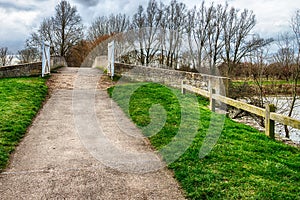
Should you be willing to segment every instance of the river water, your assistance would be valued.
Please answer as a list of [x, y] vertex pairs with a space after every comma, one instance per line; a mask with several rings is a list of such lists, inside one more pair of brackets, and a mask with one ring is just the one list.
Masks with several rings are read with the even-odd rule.
[[[287, 115], [289, 111], [289, 107], [290, 107], [292, 101], [291, 98], [285, 97], [268, 97], [267, 100], [268, 102], [273, 103], [276, 107], [276, 113], [281, 113], [279, 114]], [[290, 139], [296, 143], [300, 143], [300, 130], [289, 127], [290, 133]], [[300, 121], [300, 99], [296, 100], [295, 106], [292, 113], [292, 118], [299, 119]], [[279, 134], [284, 137], [285, 135], [285, 133], [284, 126], [277, 123], [275, 127], [275, 132]]]

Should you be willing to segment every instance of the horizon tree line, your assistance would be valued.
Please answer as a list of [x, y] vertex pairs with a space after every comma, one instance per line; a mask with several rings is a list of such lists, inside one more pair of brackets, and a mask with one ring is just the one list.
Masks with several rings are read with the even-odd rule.
[[[67, 61], [75, 60], [75, 66], [80, 66], [80, 62], [85, 58], [77, 59], [72, 56], [75, 51], [77, 56], [81, 54], [86, 55], [98, 43], [95, 41], [102, 41], [101, 38], [128, 32], [133, 30], [136, 34], [135, 41], [131, 41], [131, 52], [128, 53], [126, 61], [147, 66], [152, 65], [164, 66], [173, 69], [181, 68], [213, 74], [218, 74], [218, 66], [223, 65], [222, 75], [231, 77], [243, 61], [257, 50], [263, 47], [266, 47], [275, 40], [271, 38], [262, 38], [253, 32], [256, 22], [255, 14], [249, 9], [239, 10], [226, 4], [224, 5], [212, 3], [208, 5], [203, 1], [196, 7], [189, 9], [184, 3], [174, 0], [167, 4], [153, 0], [149, 0], [147, 6], [140, 5], [132, 16], [120, 13], [107, 16], [100, 16], [91, 22], [90, 26], [85, 28], [82, 23], [82, 19], [76, 7], [71, 5], [68, 1], [62, 0], [56, 5], [54, 16], [44, 19], [36, 32], [32, 32], [26, 41], [25, 48], [18, 52], [21, 62], [28, 62], [35, 61], [40, 59], [41, 46], [43, 41], [50, 43], [51, 47], [51, 55], [56, 55], [65, 57]], [[273, 58], [273, 63], [279, 63], [278, 56]], [[278, 46], [278, 50], [277, 55], [281, 51], [283, 54], [284, 49]]]
[[[220, 4], [216, 5], [213, 3], [207, 6], [202, 2], [199, 8], [187, 9], [186, 5], [176, 0], [172, 0], [168, 5], [154, 0], [150, 0], [145, 8], [141, 4], [132, 16], [128, 16], [124, 14], [112, 14], [108, 16], [100, 16], [93, 21], [86, 31], [86, 36], [83, 34], [85, 30], [82, 24], [82, 20], [75, 6], [71, 6], [68, 1], [62, 0], [55, 8], [55, 15], [44, 19], [40, 25], [37, 31], [32, 33], [26, 42], [25, 48], [18, 53], [28, 61], [37, 56], [43, 41], [47, 41], [51, 46], [51, 54], [69, 58], [71, 49], [82, 42], [83, 40], [91, 42], [104, 35], [112, 35], [125, 32], [130, 30], [141, 31], [137, 38], [139, 44], [135, 55], [139, 64], [148, 65], [156, 61], [160, 64], [175, 69], [178, 65], [180, 60], [186, 62], [180, 64], [189, 65], [198, 70], [204, 66], [209, 66], [210, 72], [214, 74], [216, 69], [216, 65], [223, 62], [234, 65], [239, 62], [242, 57], [253, 49], [266, 43], [263, 39], [249, 40], [248, 37], [250, 32], [256, 24], [255, 16], [252, 11], [246, 10], [240, 11], [234, 8], [230, 8], [227, 4], [224, 6]], [[189, 47], [187, 52], [181, 52], [184, 45]], [[183, 54], [190, 55], [188, 58], [183, 57]], [[147, 27], [147, 31], [141, 32]], [[26, 54], [35, 55], [30, 57]]]

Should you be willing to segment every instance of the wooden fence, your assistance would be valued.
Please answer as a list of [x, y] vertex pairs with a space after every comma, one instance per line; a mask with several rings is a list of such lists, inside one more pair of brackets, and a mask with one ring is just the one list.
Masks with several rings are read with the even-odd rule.
[[194, 87], [190, 85], [185, 84], [184, 80], [183, 82], [182, 80], [182, 92], [184, 95], [186, 91], [188, 91], [199, 94], [210, 99], [210, 107], [211, 111], [215, 112], [215, 105], [216, 101], [219, 101], [236, 108], [241, 109], [265, 118], [265, 134], [274, 140], [275, 136], [275, 121], [285, 125], [287, 125], [297, 129], [300, 129], [300, 120], [299, 120], [279, 114], [275, 113], [275, 106], [272, 104], [268, 104], [263, 108], [258, 107], [239, 101], [230, 98], [217, 94], [215, 94], [215, 90], [214, 89], [210, 89], [210, 91], [208, 91]]

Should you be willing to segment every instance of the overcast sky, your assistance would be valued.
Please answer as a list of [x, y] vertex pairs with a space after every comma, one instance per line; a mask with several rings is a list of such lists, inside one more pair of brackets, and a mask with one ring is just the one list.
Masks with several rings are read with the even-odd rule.
[[[0, 0], [0, 47], [7, 46], [11, 51], [15, 52], [23, 48], [25, 40], [29, 37], [30, 33], [36, 30], [43, 19], [54, 15], [54, 9], [60, 0]], [[290, 18], [297, 9], [300, 8], [300, 0], [228, 0], [229, 5], [236, 8], [253, 10], [256, 16], [257, 22], [254, 32], [259, 34], [263, 37], [276, 37], [281, 32], [288, 31]], [[68, 0], [71, 4], [76, 6], [86, 26], [98, 16], [105, 15], [112, 13], [125, 13], [131, 16], [136, 10], [139, 5], [147, 5], [148, 0]], [[202, 0], [177, 0], [185, 3], [189, 8], [201, 4]], [[224, 4], [226, 0], [214, 0], [214, 2]], [[171, 0], [162, 0], [167, 5]], [[211, 2], [211, 0], [207, 0], [206, 3]]]

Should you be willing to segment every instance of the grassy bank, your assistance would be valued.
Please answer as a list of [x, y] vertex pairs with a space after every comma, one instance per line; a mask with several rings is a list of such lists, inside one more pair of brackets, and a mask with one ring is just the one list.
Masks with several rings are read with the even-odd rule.
[[[159, 151], [168, 145], [179, 138], [190, 137], [181, 141], [190, 143], [186, 151], [174, 162], [168, 162], [167, 154], [161, 154], [169, 164], [169, 168], [174, 170], [175, 176], [185, 191], [188, 198], [193, 199], [299, 199], [300, 193], [300, 150], [282, 143], [268, 139], [265, 135], [248, 126], [234, 122], [228, 118], [224, 118], [224, 125], [220, 135], [216, 134], [218, 140], [208, 155], [203, 158], [199, 158], [199, 151], [207, 142], [208, 130], [212, 129], [218, 131], [216, 127], [210, 127], [218, 118], [222, 119], [222, 115], [216, 115], [210, 112], [207, 108], [207, 100], [199, 96], [195, 98], [189, 94], [182, 96], [178, 90], [171, 90], [164, 86], [157, 84], [149, 84], [143, 85], [130, 84], [108, 89], [108, 91], [112, 97], [132, 120], [141, 128], [144, 134], [148, 136], [153, 146]], [[155, 120], [155, 116], [166, 122], [159, 130], [151, 122], [151, 116]], [[196, 126], [196, 134], [190, 133], [181, 134], [177, 137], [182, 130], [194, 130], [192, 126]], [[156, 111], [150, 107], [158, 104], [162, 105], [165, 111], [158, 109]], [[183, 123], [185, 117], [195, 118]], [[183, 113], [184, 110], [190, 110], [190, 114]], [[194, 106], [199, 104], [198, 109]], [[180, 144], [176, 146], [180, 149]], [[149, 129], [149, 123], [152, 128]], [[166, 116], [162, 117], [165, 112]]]
[[26, 132], [27, 128], [38, 111], [42, 103], [46, 96], [47, 92], [47, 88], [45, 84], [45, 79], [35, 77], [31, 78], [12, 78], [0, 79], [0, 171], [5, 167], [9, 158], [9, 154], [13, 151], [15, 147]]

